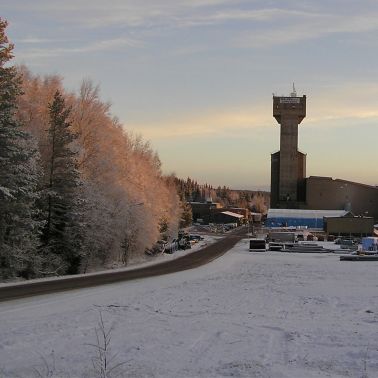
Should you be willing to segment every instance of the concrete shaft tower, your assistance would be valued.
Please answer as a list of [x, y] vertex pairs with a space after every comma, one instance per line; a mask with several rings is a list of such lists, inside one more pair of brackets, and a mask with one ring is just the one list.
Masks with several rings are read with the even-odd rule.
[[273, 96], [273, 116], [280, 125], [280, 151], [272, 155], [271, 168], [271, 207], [281, 207], [294, 208], [298, 207], [298, 202], [304, 201], [305, 195], [304, 191], [305, 167], [305, 155], [298, 151], [298, 126], [306, 116], [306, 96], [298, 97], [293, 86], [293, 91], [289, 97], [283, 97]]

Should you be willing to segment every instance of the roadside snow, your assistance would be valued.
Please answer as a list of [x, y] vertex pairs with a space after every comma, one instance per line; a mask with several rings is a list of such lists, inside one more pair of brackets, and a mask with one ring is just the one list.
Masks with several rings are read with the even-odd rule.
[[0, 303], [0, 377], [32, 377], [40, 375], [54, 377], [94, 377], [90, 359], [95, 355], [95, 348], [88, 345], [95, 343], [95, 329], [101, 312], [107, 328], [113, 325], [111, 345], [112, 353], [118, 353], [112, 363], [125, 362], [118, 370], [125, 377], [285, 377], [295, 378], [328, 377], [378, 377], [378, 289], [377, 262], [340, 262], [339, 257], [331, 254], [248, 253], [248, 240], [243, 240], [232, 250], [222, 257], [205, 266], [196, 269], [158, 277]]
[[181, 257], [190, 253], [199, 252], [204, 248], [210, 245], [223, 238], [225, 236], [206, 235], [202, 235], [204, 239], [193, 245], [191, 249], [183, 250], [178, 250], [171, 254], [166, 253], [162, 253], [155, 256], [147, 257], [143, 262], [139, 262], [131, 263], [125, 267], [124, 265], [117, 267], [85, 273], [73, 275], [58, 276], [39, 278], [31, 280], [22, 280], [6, 282], [0, 282], [0, 287], [8, 287], [13, 286], [24, 285], [33, 282], [47, 282], [45, 281], [64, 280], [69, 279], [73, 277], [88, 276], [106, 273], [111, 274], [115, 272], [123, 271], [127, 271], [137, 269], [144, 267], [149, 266], [171, 260]]
[[165, 261], [174, 259], [191, 253], [199, 251], [204, 248], [216, 242], [225, 237], [225, 235], [207, 235], [203, 234], [201, 235], [204, 239], [192, 245], [191, 249], [179, 250], [171, 254], [167, 253], [163, 253], [155, 257], [153, 257], [151, 261], [148, 261], [141, 264], [137, 264], [134, 268], [139, 268], [137, 267], [153, 264], [159, 263]]

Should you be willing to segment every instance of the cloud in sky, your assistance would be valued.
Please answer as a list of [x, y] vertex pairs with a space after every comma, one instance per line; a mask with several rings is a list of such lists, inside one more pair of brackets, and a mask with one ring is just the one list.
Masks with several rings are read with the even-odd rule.
[[127, 128], [135, 129], [139, 131], [148, 138], [156, 140], [168, 138], [209, 137], [216, 135], [223, 135], [236, 132], [245, 129], [252, 129], [264, 127], [270, 122], [270, 118], [261, 112], [257, 113], [250, 110], [243, 109], [237, 110], [222, 110], [210, 112], [194, 117], [192, 115], [182, 116], [174, 120], [163, 120], [148, 124], [126, 124]]
[[36, 0], [31, 2], [23, 0], [11, 5], [4, 4], [4, 9], [10, 8], [20, 11], [29, 11], [38, 14], [50, 15], [59, 20], [64, 21], [70, 24], [79, 24], [82, 26], [94, 28], [119, 25], [133, 27], [146, 27], [167, 25], [171, 22], [190, 12], [196, 12], [200, 9], [228, 4], [239, 4], [238, 0], [209, 0], [205, 1], [187, 0], [115, 0], [104, 2], [103, 0], [77, 1], [73, 0], [57, 1], [52, 1]]
[[[39, 0], [31, 2], [23, 1], [12, 6], [17, 9], [47, 15], [61, 23], [74, 25], [78, 28], [90, 28], [101, 29], [109, 27], [128, 28], [136, 28], [150, 30], [156, 28], [158, 33], [162, 29], [205, 26], [212, 26], [244, 22], [247, 30], [244, 34], [240, 34], [239, 46], [250, 47], [265, 47], [270, 44], [290, 43], [294, 41], [320, 37], [328, 34], [345, 32], [356, 33], [364, 32], [378, 29], [378, 12], [364, 11], [363, 5], [357, 13], [345, 14], [345, 10], [341, 12], [331, 11], [323, 6], [321, 1], [316, 8], [306, 8], [299, 2], [290, 3], [291, 7], [285, 4], [285, 9], [281, 2], [275, 2], [273, 7], [260, 6], [266, 2], [259, 2], [216, 0], [198, 1], [190, 0], [162, 0], [148, 1], [144, 0], [126, 1], [116, 0], [105, 2], [101, 0], [83, 1], [66, 0], [62, 2], [47, 2]], [[254, 32], [252, 38], [249, 34], [251, 29]]]
[[327, 90], [327, 92], [317, 92], [314, 99], [309, 98], [308, 114], [309, 112], [308, 122], [312, 122], [327, 125], [322, 121], [342, 119], [376, 119], [378, 123], [378, 109], [376, 100], [378, 97], [378, 88], [374, 82], [368, 83], [348, 82], [346, 83], [340, 83], [337, 87]]
[[[258, 103], [251, 104], [236, 108], [225, 108], [209, 110], [200, 114], [181, 114], [176, 117], [169, 117], [150, 122], [134, 123], [128, 124], [126, 121], [126, 128], [136, 129], [149, 139], [155, 140], [169, 138], [188, 138], [207, 137], [240, 134], [252, 130], [258, 131], [270, 127], [277, 123], [272, 116], [271, 100], [267, 98]], [[318, 129], [326, 128], [328, 129], [345, 127], [345, 119], [355, 123], [357, 128], [362, 120], [378, 120], [378, 111], [376, 99], [378, 95], [378, 88], [375, 84], [348, 83], [329, 90], [325, 93], [318, 92], [310, 94], [307, 99], [307, 116], [303, 124], [314, 125]]]
[[[214, 49], [263, 49], [341, 33], [362, 33], [378, 30], [378, 11], [364, 11], [363, 6], [357, 13], [345, 15], [345, 9], [342, 13], [323, 8], [321, 1], [318, 6], [310, 8], [303, 5], [299, 2], [293, 2], [284, 8], [280, 2], [273, 2], [271, 7], [266, 7], [265, 3], [233, 0], [133, 0], [126, 1], [116, 0], [105, 2], [101, 0], [81, 1], [67, 0], [63, 2], [37, 0], [32, 2], [22, 1], [15, 4], [6, 1], [3, 9], [11, 8], [21, 12], [28, 12], [37, 19], [46, 17], [56, 25], [54, 32], [50, 33], [48, 38], [44, 37], [45, 32], [42, 26], [39, 32], [32, 35], [21, 35], [17, 49], [18, 58], [24, 61], [31, 60], [33, 64], [40, 64], [37, 60], [53, 57], [60, 57], [67, 54], [92, 53], [100, 51], [116, 51], [124, 47], [131, 49], [144, 47], [155, 42], [159, 35], [168, 44], [166, 37], [173, 30], [187, 28], [196, 32], [196, 28], [204, 27], [219, 31], [220, 39], [215, 41], [204, 33], [192, 38], [184, 44], [172, 46], [170, 54], [197, 54]], [[95, 38], [100, 33], [106, 34], [109, 38]], [[71, 38], [65, 40], [61, 38], [62, 32]], [[242, 28], [234, 27], [243, 24]], [[88, 28], [96, 31], [91, 33]]]
[[[71, 47], [52, 48], [47, 46], [44, 48], [30, 48], [22, 51], [22, 55], [23, 59], [35, 59], [65, 56], [73, 54], [82, 54], [95, 52], [112, 51], [126, 47], [133, 47], [142, 46], [141, 42], [135, 39], [126, 37], [117, 38], [97, 41], [89, 44], [82, 43], [80, 46], [76, 43], [77, 46]], [[50, 40], [46, 40], [35, 38], [29, 38], [20, 41], [27, 44], [46, 44], [46, 42], [53, 42]]]
[[28, 45], [29, 44], [33, 45], [34, 44], [43, 44], [53, 42], [54, 40], [46, 38], [38, 38], [29, 36], [29, 37], [22, 38], [18, 40], [19, 43]]
[[309, 39], [313, 39], [339, 33], [363, 33], [378, 30], [378, 14], [351, 15], [349, 18], [342, 15], [316, 14], [295, 14], [295, 12], [286, 14], [289, 18], [294, 15], [299, 17], [293, 22], [254, 34], [246, 32], [239, 35], [235, 41], [237, 45], [241, 47], [258, 48], [266, 48], [275, 45], [286, 44], [305, 40]]

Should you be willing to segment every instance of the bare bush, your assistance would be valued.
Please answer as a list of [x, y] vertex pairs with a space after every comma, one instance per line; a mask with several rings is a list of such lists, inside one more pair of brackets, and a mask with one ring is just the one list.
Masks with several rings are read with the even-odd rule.
[[96, 338], [95, 343], [91, 344], [85, 344], [93, 348], [94, 348], [95, 354], [92, 358], [92, 364], [94, 373], [96, 377], [103, 378], [115, 378], [120, 376], [123, 372], [121, 368], [126, 362], [121, 362], [117, 363], [116, 361], [118, 354], [112, 352], [111, 347], [111, 343], [112, 339], [111, 336], [113, 329], [113, 325], [109, 327], [106, 326], [104, 321], [103, 316], [101, 311], [99, 311], [99, 318], [98, 325], [95, 329], [95, 334]]

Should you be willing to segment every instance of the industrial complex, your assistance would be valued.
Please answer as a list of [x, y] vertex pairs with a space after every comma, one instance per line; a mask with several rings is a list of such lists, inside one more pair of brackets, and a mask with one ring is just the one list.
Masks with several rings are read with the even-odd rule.
[[[329, 217], [330, 211], [339, 211], [333, 213], [332, 218], [349, 218], [348, 223], [344, 220], [339, 221], [341, 225], [347, 225], [348, 230], [365, 230], [367, 223], [371, 227], [378, 218], [378, 187], [345, 180], [314, 176], [306, 177], [306, 154], [298, 150], [298, 127], [306, 116], [306, 96], [298, 97], [293, 84], [293, 90], [290, 96], [273, 96], [273, 115], [280, 126], [280, 150], [271, 155], [271, 194], [270, 213], [268, 219], [268, 224], [305, 225], [312, 226], [317, 225], [325, 223], [323, 218]], [[338, 220], [334, 219], [328, 223], [335, 228]], [[290, 212], [284, 210], [290, 208]], [[286, 222], [281, 221], [286, 218]]]
[[[298, 150], [298, 130], [306, 115], [307, 100], [306, 95], [298, 96], [293, 84], [292, 93], [288, 96], [273, 96], [273, 116], [280, 126], [280, 150], [271, 155], [271, 182], [270, 205], [265, 223], [268, 228], [285, 228], [289, 227], [315, 229], [324, 232], [325, 236], [333, 235], [362, 237], [374, 234], [378, 221], [378, 187], [337, 178], [317, 176], [306, 177], [306, 154]], [[193, 220], [205, 224], [218, 223], [260, 223], [262, 214], [256, 214], [247, 209], [231, 207], [225, 208], [211, 200], [206, 202], [189, 202], [192, 210]]]

